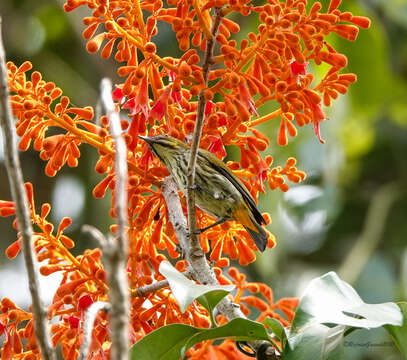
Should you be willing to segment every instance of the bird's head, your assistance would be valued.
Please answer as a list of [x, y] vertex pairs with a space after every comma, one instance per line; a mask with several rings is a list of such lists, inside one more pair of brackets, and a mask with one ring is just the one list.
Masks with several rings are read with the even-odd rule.
[[183, 154], [189, 148], [186, 144], [180, 140], [170, 136], [166, 135], [159, 135], [152, 137], [143, 136], [139, 135], [138, 137], [146, 142], [150, 149], [152, 153], [165, 163], [168, 161], [165, 161], [179, 154]]

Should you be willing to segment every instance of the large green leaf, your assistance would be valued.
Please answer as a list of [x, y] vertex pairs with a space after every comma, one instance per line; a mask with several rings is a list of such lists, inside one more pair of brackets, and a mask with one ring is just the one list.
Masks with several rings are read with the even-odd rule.
[[264, 321], [264, 325], [266, 325], [272, 332], [281, 342], [282, 344], [283, 349], [288, 338], [287, 337], [286, 330], [281, 322], [275, 318], [267, 317]]
[[[288, 341], [283, 352], [284, 360], [305, 359], [316, 359], [331, 360], [344, 359], [343, 339], [347, 325], [353, 328], [374, 328], [386, 325], [392, 325], [393, 332], [397, 331], [395, 326], [400, 326], [403, 322], [403, 314], [395, 303], [371, 304], [365, 304], [351, 286], [339, 278], [336, 273], [331, 272], [311, 281], [299, 303], [288, 337]], [[396, 335], [402, 336], [402, 333]]]
[[303, 328], [302, 330], [294, 335], [289, 337], [288, 344], [285, 348], [283, 354], [284, 360], [312, 359], [313, 360], [340, 360], [344, 359], [343, 335], [345, 330], [345, 326], [339, 325], [331, 328], [321, 324], [313, 324]]
[[182, 350], [182, 356], [184, 356], [185, 352], [191, 347], [196, 344], [203, 341], [213, 339], [221, 339], [228, 338], [237, 341], [242, 341], [269, 340], [268, 334], [265, 328], [262, 324], [247, 319], [237, 318], [232, 320], [223, 326], [203, 331], [192, 336], [185, 345]]
[[179, 360], [181, 356], [181, 350], [189, 338], [201, 330], [201, 329], [182, 324], [173, 324], [159, 328], [144, 337], [131, 347], [130, 352], [130, 360]]
[[215, 306], [229, 293], [236, 287], [233, 285], [205, 285], [197, 284], [193, 281], [185, 277], [182, 273], [177, 270], [167, 261], [160, 262], [159, 270], [162, 275], [165, 276], [168, 281], [173, 294], [179, 305], [182, 313], [195, 299], [210, 312], [211, 315]]
[[393, 339], [398, 348], [403, 356], [404, 359], [407, 359], [407, 303], [405, 302], [401, 302], [397, 304], [400, 308], [404, 316], [404, 321], [402, 326], [386, 325], [384, 326], [392, 336]]
[[322, 276], [311, 281], [304, 295], [301, 299], [292, 326], [292, 332], [296, 332], [300, 331], [302, 327], [307, 326], [312, 323], [345, 325], [360, 328], [376, 328], [387, 324], [399, 326], [403, 323], [403, 316], [398, 306], [394, 303], [370, 304], [365, 303], [351, 286], [342, 280], [334, 272], [330, 272]]
[[183, 324], [172, 324], [158, 329], [147, 335], [130, 348], [130, 356], [131, 360], [179, 360], [185, 354], [188, 349], [198, 343], [206, 340], [230, 338], [237, 341], [244, 341], [265, 340], [269, 339], [266, 329], [259, 323], [250, 320], [242, 319], [234, 319], [225, 325], [220, 327], [209, 329], [202, 329]]

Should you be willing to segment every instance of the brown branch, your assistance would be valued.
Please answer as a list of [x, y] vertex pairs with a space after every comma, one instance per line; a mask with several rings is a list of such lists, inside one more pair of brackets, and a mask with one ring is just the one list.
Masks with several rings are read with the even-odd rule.
[[[195, 200], [194, 186], [195, 182], [196, 161], [204, 120], [206, 101], [204, 88], [200, 93], [198, 99], [197, 114], [193, 136], [190, 151], [190, 155], [187, 172], [187, 209], [189, 230], [181, 205], [176, 184], [172, 177], [167, 177], [162, 184], [161, 190], [167, 205], [169, 217], [184, 254], [186, 260], [191, 268], [191, 273], [193, 278], [203, 284], [217, 285], [218, 282], [214, 273], [209, 266], [196, 234], [197, 225], [196, 221]], [[220, 8], [215, 8], [215, 17], [211, 31], [212, 37], [207, 40], [207, 45], [204, 63], [202, 69], [205, 86], [207, 86], [210, 68], [213, 64], [213, 53], [216, 37], [222, 17], [222, 12]], [[230, 320], [234, 318], [246, 318], [241, 310], [239, 305], [235, 304], [228, 298], [224, 298], [217, 306], [217, 309]], [[274, 349], [270, 344], [266, 343], [267, 347], [264, 352], [265, 360], [275, 360], [279, 358], [275, 354]], [[248, 343], [254, 349], [258, 349], [266, 342], [260, 341]]]
[[88, 233], [92, 238], [98, 242], [102, 249], [106, 247], [107, 245], [107, 241], [105, 237], [102, 232], [95, 227], [86, 224], [82, 226], [81, 231], [85, 233]]
[[169, 284], [167, 280], [163, 280], [147, 285], [143, 286], [131, 291], [131, 295], [134, 297], [145, 297], [147, 294], [156, 292], [161, 289], [169, 286]]
[[128, 214], [127, 187], [127, 180], [128, 176], [127, 165], [127, 147], [121, 134], [122, 132], [120, 118], [112, 99], [112, 86], [110, 80], [103, 79], [101, 85], [101, 99], [106, 111], [109, 120], [111, 133], [115, 141], [115, 170], [116, 174], [115, 203], [115, 207], [118, 224], [118, 236], [117, 240], [107, 238], [107, 243], [104, 249], [104, 255], [107, 261], [108, 270], [109, 300], [111, 307], [109, 312], [110, 316], [112, 345], [111, 360], [123, 360], [128, 359], [129, 338], [128, 334], [129, 312], [129, 304], [128, 283], [126, 270], [128, 254], [127, 223]]
[[30, 212], [27, 198], [17, 149], [15, 141], [14, 129], [14, 125], [11, 108], [9, 101], [9, 94], [7, 72], [5, 57], [5, 53], [1, 33], [1, 17], [0, 20], [0, 121], [3, 132], [5, 160], [12, 196], [14, 202], [18, 224], [22, 240], [22, 246], [26, 268], [28, 273], [29, 287], [32, 299], [32, 308], [34, 320], [34, 327], [36, 339], [39, 346], [43, 360], [56, 360], [56, 355], [52, 347], [48, 329], [48, 323], [47, 314], [40, 297], [40, 285], [38, 276], [39, 272], [32, 241], [32, 236], [33, 232], [31, 223]]
[[[206, 101], [204, 94], [204, 88], [199, 95], [197, 114], [192, 142], [190, 150], [190, 156], [187, 174], [187, 203], [189, 231], [187, 224], [180, 202], [176, 185], [174, 181], [171, 177], [166, 178], [162, 186], [162, 192], [165, 198], [168, 210], [170, 220], [174, 227], [177, 237], [184, 252], [185, 257], [192, 269], [193, 277], [201, 283], [214, 285], [218, 283], [215, 275], [208, 265], [205, 255], [199, 243], [198, 237], [195, 233], [197, 226], [196, 222], [195, 201], [195, 194], [193, 189], [195, 182], [196, 161], [204, 119]], [[203, 77], [206, 85], [208, 80], [210, 67], [213, 63], [213, 51], [215, 43], [215, 39], [222, 17], [221, 8], [215, 8], [215, 17], [212, 28], [212, 36], [207, 42], [207, 47], [203, 67]], [[239, 317], [244, 317], [243, 313], [226, 298], [217, 306], [228, 319]]]
[[200, 142], [201, 134], [205, 118], [205, 107], [206, 105], [205, 92], [209, 76], [209, 70], [213, 63], [213, 53], [215, 42], [215, 38], [217, 34], [222, 17], [221, 8], [215, 8], [215, 17], [211, 32], [212, 36], [207, 40], [207, 44], [204, 62], [202, 69], [202, 71], [205, 87], [200, 93], [198, 98], [197, 113], [192, 141], [190, 151], [190, 155], [187, 172], [187, 203], [188, 221], [190, 233], [191, 253], [195, 256], [203, 257], [204, 255], [199, 243], [198, 237], [195, 233], [197, 228], [195, 205], [195, 195], [194, 191], [196, 164], [196, 160]]
[[[143, 286], [140, 287], [131, 291], [131, 295], [134, 297], [145, 297], [147, 294], [156, 292], [164, 288], [169, 287], [169, 283], [168, 280], [162, 280], [151, 284]], [[193, 278], [192, 273], [190, 269], [188, 269], [182, 274], [186, 277], [190, 279]]]

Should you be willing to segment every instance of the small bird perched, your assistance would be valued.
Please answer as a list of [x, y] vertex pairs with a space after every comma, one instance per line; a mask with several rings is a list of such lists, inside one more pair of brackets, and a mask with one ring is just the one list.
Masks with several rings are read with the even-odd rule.
[[[254, 200], [245, 186], [239, 179], [224, 163], [211, 153], [203, 149], [199, 149], [197, 154], [194, 191], [195, 189], [196, 205], [204, 211], [218, 219], [215, 223], [197, 231], [200, 233], [214, 226], [230, 220], [234, 220], [242, 224], [254, 241], [259, 251], [264, 251], [267, 244], [267, 234], [261, 225], [267, 223], [257, 208]], [[190, 154], [188, 145], [173, 137], [165, 135], [160, 135], [153, 137], [138, 136], [147, 143], [152, 153], [160, 159], [170, 172], [181, 192], [185, 195], [187, 187], [187, 171]]]

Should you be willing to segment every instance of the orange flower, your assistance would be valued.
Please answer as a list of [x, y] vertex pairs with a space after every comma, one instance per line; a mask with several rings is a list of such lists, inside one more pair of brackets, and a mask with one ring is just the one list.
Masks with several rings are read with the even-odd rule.
[[313, 121], [313, 125], [315, 133], [321, 143], [325, 143], [325, 141], [321, 138], [320, 131], [320, 123], [326, 119], [326, 116], [323, 111], [321, 107], [321, 105], [317, 104], [316, 105], [312, 104], [312, 109]]
[[167, 87], [163, 93], [161, 95], [154, 106], [152, 108], [149, 117], [154, 120], [161, 120], [165, 114], [169, 97], [171, 93], [171, 87]]

